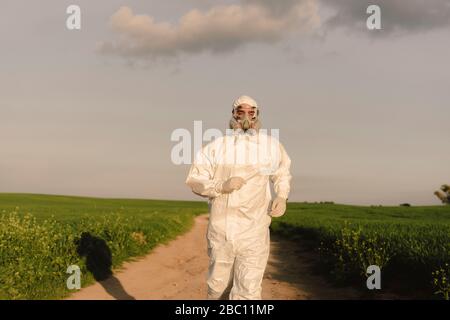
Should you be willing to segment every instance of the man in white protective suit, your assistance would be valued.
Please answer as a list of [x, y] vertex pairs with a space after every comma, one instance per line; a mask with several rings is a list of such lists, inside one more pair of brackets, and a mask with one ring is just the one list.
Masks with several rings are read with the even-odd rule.
[[[272, 217], [280, 217], [285, 213], [291, 180], [290, 167], [291, 161], [284, 148], [277, 138], [267, 135], [260, 130], [259, 108], [255, 100], [248, 96], [240, 96], [233, 104], [230, 128], [224, 136], [215, 139], [201, 148], [197, 154], [185, 182], [195, 194], [208, 198], [210, 211], [207, 233], [207, 252], [210, 259], [207, 277], [207, 299], [261, 299], [262, 281], [268, 259], [270, 246], [270, 226]], [[276, 196], [272, 203], [272, 198], [269, 181], [272, 181]]]

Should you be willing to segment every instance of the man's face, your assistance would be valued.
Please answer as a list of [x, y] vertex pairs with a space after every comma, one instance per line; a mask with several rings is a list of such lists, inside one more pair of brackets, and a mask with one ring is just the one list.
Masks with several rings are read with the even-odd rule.
[[[237, 126], [245, 131], [251, 128], [256, 128], [257, 124], [257, 114], [258, 116], [257, 108], [253, 106], [251, 106], [247, 104], [241, 104], [240, 106], [236, 107], [234, 111], [233, 112], [233, 116], [236, 122]], [[234, 124], [230, 127], [235, 128], [237, 127]]]

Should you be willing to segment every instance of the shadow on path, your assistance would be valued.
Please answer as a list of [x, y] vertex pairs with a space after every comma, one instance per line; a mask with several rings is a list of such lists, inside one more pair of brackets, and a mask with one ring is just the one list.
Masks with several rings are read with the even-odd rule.
[[112, 268], [112, 256], [111, 251], [105, 240], [93, 235], [88, 232], [83, 232], [80, 237], [80, 238], [75, 241], [77, 248], [77, 252], [81, 257], [85, 257], [87, 270], [92, 273], [96, 281], [114, 298], [120, 300], [134, 300], [136, 299], [127, 293], [118, 279], [113, 275]]

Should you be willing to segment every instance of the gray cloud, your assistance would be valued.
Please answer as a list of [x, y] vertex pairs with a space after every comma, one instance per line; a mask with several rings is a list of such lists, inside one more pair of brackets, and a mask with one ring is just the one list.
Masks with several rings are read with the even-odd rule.
[[[269, 11], [272, 16], [279, 17], [289, 14], [291, 10], [296, 10], [296, 7], [309, 1], [295, 0], [284, 0], [280, 1], [266, 0], [244, 0], [241, 2], [245, 5], [251, 5], [260, 6], [265, 8]], [[316, 1], [311, 1], [309, 2], [313, 3]]]
[[345, 27], [351, 30], [369, 33], [373, 35], [378, 33], [369, 31], [366, 27], [366, 20], [368, 16], [366, 12], [367, 7], [371, 4], [380, 5], [381, 11], [382, 31], [377, 34], [401, 34], [426, 31], [450, 26], [450, 1], [446, 0], [375, 0], [320, 0], [321, 3], [332, 8], [335, 12], [324, 24], [327, 29], [331, 29], [337, 27]]
[[218, 5], [213, 7], [206, 11], [193, 9], [184, 14], [176, 24], [165, 22], [158, 22], [151, 16], [143, 14], [136, 14], [127, 6], [122, 7], [110, 17], [110, 25], [115, 34], [114, 40], [100, 42], [98, 48], [99, 52], [131, 58], [144, 58], [175, 57], [182, 53], [192, 54], [206, 51], [214, 53], [225, 53], [249, 43], [273, 43], [282, 40], [288, 33], [296, 31], [308, 31], [320, 25], [316, 0], [290, 0], [275, 2], [264, 0], [243, 0], [240, 4]]

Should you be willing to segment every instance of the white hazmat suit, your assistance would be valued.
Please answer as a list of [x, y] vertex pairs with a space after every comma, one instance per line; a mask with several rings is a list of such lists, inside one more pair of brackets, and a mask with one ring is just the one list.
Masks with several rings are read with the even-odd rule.
[[[207, 299], [261, 299], [261, 285], [269, 254], [270, 242], [270, 226], [272, 217], [269, 213], [272, 199], [269, 181], [271, 181], [278, 200], [287, 200], [290, 190], [291, 175], [289, 170], [291, 161], [281, 143], [274, 137], [268, 135], [260, 131], [227, 130], [227, 134], [214, 140], [203, 147], [197, 154], [189, 172], [186, 183], [194, 193], [209, 199], [209, 222], [206, 236], [207, 242], [207, 253], [210, 258], [207, 280]], [[246, 182], [241, 188], [230, 193], [224, 193], [224, 184], [230, 177], [242, 177]]]

